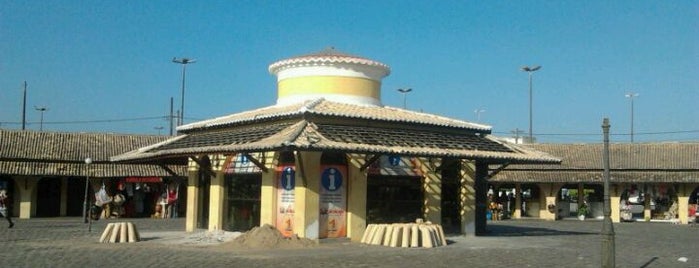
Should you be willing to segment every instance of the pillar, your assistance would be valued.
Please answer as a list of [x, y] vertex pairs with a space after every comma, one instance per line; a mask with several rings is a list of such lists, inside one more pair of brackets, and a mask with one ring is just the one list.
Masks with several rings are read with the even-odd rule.
[[[274, 186], [276, 171], [274, 161], [268, 161], [264, 163], [267, 168], [267, 172], [263, 172], [261, 176], [261, 180], [260, 221], [260, 225], [268, 224], [275, 227], [276, 217], [276, 206], [275, 208], [276, 200], [276, 190]], [[278, 159], [278, 153], [274, 153], [274, 155], [269, 159]]]
[[15, 188], [16, 190], [14, 199], [15, 198], [19, 199], [19, 219], [28, 219], [36, 213], [36, 190], [38, 182], [40, 178], [38, 177], [18, 177], [16, 181]]
[[623, 185], [610, 185], [610, 201], [611, 213], [610, 217], [612, 221], [612, 222], [617, 223], [621, 221], [620, 211], [621, 207], [620, 206], [622, 189], [624, 188]]
[[215, 175], [211, 181], [209, 199], [209, 212], [208, 231], [223, 230], [224, 219], [225, 195], [226, 191], [225, 182], [225, 177], [223, 163], [225, 162], [223, 157], [213, 156], [211, 162], [212, 170]]
[[366, 213], [367, 175], [359, 168], [366, 162], [365, 158], [358, 155], [350, 155], [348, 166], [347, 220], [347, 236], [354, 242], [360, 242], [366, 228]]
[[[542, 204], [539, 209], [539, 215], [540, 219], [548, 220], [553, 221], [557, 219], [558, 212], [558, 205], [556, 202], [557, 195], [559, 190], [562, 186], [562, 184], [547, 183], [549, 184], [540, 184], [539, 186], [541, 195], [540, 198], [540, 203]], [[552, 204], [555, 206], [553, 212], [549, 212], [548, 206]]]
[[459, 197], [459, 201], [461, 228], [461, 234], [466, 235], [475, 235], [476, 231], [475, 216], [476, 212], [475, 169], [475, 164], [472, 162], [464, 162], [462, 164]]
[[418, 159], [424, 163], [421, 165], [422, 173], [424, 177], [423, 184], [423, 194], [424, 192], [423, 206], [424, 210], [423, 215], [425, 221], [429, 221], [435, 224], [441, 224], [441, 194], [442, 180], [441, 175], [436, 170], [441, 160], [439, 159]]
[[689, 224], [689, 202], [690, 196], [693, 191], [697, 186], [697, 184], [680, 184], [679, 188], [677, 192], [678, 200], [677, 199], [678, 205], [678, 216], [680, 223], [685, 224]]
[[480, 161], [476, 161], [475, 166], [475, 196], [476, 202], [475, 213], [476, 235], [482, 235], [486, 233], [486, 229], [487, 221], [486, 217], [487, 205], [487, 181], [488, 167], [487, 163]]
[[654, 198], [654, 197], [650, 195], [649, 190], [647, 185], [644, 185], [644, 220], [648, 220], [652, 219], [652, 213], [650, 203], [651, 199]]
[[196, 229], [198, 220], [198, 215], [200, 210], [199, 205], [200, 201], [199, 190], [199, 176], [198, 171], [199, 167], [193, 161], [189, 161], [189, 164], [187, 170], [187, 180], [188, 178], [187, 191], [185, 229], [186, 232], [192, 232]]
[[300, 237], [311, 239], [318, 239], [319, 235], [319, 192], [321, 172], [320, 171], [320, 159], [322, 152], [304, 152], [300, 151], [296, 153], [296, 160], [295, 197], [294, 206], [296, 210], [294, 217], [294, 232]]
[[522, 218], [522, 191], [521, 184], [516, 182], [515, 187], [515, 208], [513, 213], [513, 217], [514, 219], [518, 219]]

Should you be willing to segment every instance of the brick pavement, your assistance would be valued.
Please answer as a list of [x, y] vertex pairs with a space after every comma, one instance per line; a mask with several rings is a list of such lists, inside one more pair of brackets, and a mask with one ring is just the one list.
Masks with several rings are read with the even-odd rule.
[[[87, 226], [78, 218], [45, 218], [41, 219], [17, 220], [14, 229], [0, 228], [0, 259], [3, 267], [177, 267], [422, 267], [500, 267], [507, 266], [530, 267], [600, 267], [601, 221], [563, 221], [551, 222], [532, 220], [512, 220], [489, 223], [489, 235], [477, 237], [469, 236], [449, 236], [450, 245], [432, 249], [409, 249], [372, 246], [344, 241], [320, 244], [313, 248], [249, 250], [226, 247], [214, 240], [190, 239], [203, 236], [204, 232], [184, 233], [184, 219], [122, 219], [134, 222], [139, 230], [144, 241], [136, 243], [118, 244], [101, 244], [97, 242], [107, 223], [117, 220], [101, 220], [93, 224], [93, 232], [87, 233]], [[661, 223], [646, 223], [636, 222], [615, 224], [616, 258], [617, 267], [699, 267], [699, 227]], [[687, 262], [677, 261], [681, 257], [689, 258]]]

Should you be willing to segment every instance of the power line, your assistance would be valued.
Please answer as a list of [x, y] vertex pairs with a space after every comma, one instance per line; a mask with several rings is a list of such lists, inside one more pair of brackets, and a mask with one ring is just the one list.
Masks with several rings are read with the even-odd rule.
[[[100, 123], [124, 122], [129, 121], [143, 121], [148, 120], [163, 119], [167, 120], [169, 116], [156, 116], [154, 117], [147, 117], [133, 118], [111, 119], [89, 120], [60, 121], [44, 122], [42, 124], [79, 124]], [[21, 124], [21, 122], [0, 122], [0, 123], [13, 125], [16, 124]], [[28, 124], [34, 124], [37, 122], [28, 122]]]

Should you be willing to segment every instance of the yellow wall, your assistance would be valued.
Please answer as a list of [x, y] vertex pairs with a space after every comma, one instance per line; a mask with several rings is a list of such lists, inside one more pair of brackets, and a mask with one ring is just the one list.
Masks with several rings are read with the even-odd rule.
[[278, 82], [278, 97], [283, 98], [291, 95], [304, 94], [327, 94], [331, 93], [372, 97], [378, 99], [380, 98], [380, 83], [376, 81], [364, 78], [335, 76], [315, 76], [313, 77], [306, 77], [288, 78]]
[[272, 226], [276, 226], [276, 190], [274, 186], [276, 173], [276, 167], [274, 159], [277, 159], [279, 153], [273, 153], [271, 158], [265, 158], [268, 159], [266, 163], [264, 163], [267, 168], [267, 172], [263, 172], [261, 178], [261, 184], [260, 219], [260, 225], [268, 224]]

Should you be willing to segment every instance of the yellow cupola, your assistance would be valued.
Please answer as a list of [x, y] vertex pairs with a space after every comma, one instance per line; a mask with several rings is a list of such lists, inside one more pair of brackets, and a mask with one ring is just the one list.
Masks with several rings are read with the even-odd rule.
[[381, 106], [380, 94], [382, 78], [390, 73], [390, 67], [379, 62], [364, 58], [341, 53], [331, 47], [320, 52], [291, 58], [275, 62], [269, 66], [269, 72], [277, 77], [277, 88], [278, 92], [277, 105], [286, 105], [314, 99], [323, 98], [330, 101], [353, 104]]

